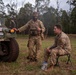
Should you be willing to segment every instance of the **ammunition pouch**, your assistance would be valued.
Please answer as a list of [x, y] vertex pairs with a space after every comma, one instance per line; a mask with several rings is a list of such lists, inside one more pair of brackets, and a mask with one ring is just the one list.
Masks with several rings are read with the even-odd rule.
[[38, 29], [30, 29], [30, 34], [31, 36], [35, 36], [39, 35], [39, 34], [37, 30]]

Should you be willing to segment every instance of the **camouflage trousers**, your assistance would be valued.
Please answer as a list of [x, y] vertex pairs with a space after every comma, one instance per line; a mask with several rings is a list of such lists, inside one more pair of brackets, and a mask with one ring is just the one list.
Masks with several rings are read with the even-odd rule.
[[48, 52], [47, 49], [45, 49], [44, 54], [44, 61], [48, 62], [48, 58], [50, 57], [50, 63], [51, 65], [55, 65], [56, 63], [57, 54], [60, 55], [64, 55], [71, 52], [67, 51], [69, 50], [65, 50], [61, 48], [60, 49], [56, 47], [56, 48], [51, 49], [51, 52]]
[[31, 59], [32, 58], [36, 59], [37, 58], [38, 50], [41, 50], [42, 40], [41, 42], [41, 37], [39, 36], [32, 36], [28, 41], [28, 55]]

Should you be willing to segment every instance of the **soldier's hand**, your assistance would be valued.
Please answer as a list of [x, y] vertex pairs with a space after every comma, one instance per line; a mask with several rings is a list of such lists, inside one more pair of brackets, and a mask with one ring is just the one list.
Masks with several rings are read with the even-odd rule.
[[15, 30], [17, 32], [19, 32], [19, 30], [15, 28], [12, 29]]
[[38, 29], [36, 30], [41, 31], [41, 28], [39, 27], [36, 28]]
[[48, 46], [47, 51], [50, 52], [52, 51], [50, 50]]

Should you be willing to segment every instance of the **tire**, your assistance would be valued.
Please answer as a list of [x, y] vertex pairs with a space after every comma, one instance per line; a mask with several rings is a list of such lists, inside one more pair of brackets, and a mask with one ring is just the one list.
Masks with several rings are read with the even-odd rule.
[[[6, 41], [2, 42], [2, 50], [6, 50], [2, 52], [4, 52], [7, 54], [5, 55], [0, 57], [1, 59], [1, 61], [8, 62], [13, 62], [17, 60], [19, 53], [19, 47], [17, 41], [13, 38], [11, 38], [10, 41]], [[5, 51], [6, 51], [7, 52], [5, 52]]]

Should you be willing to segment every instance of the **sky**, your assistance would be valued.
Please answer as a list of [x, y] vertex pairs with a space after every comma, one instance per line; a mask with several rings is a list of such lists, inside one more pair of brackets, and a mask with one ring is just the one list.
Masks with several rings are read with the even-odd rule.
[[[18, 9], [24, 5], [24, 4], [29, 2], [30, 3], [34, 5], [35, 5], [35, 0], [4, 0], [3, 1], [5, 5], [9, 3], [14, 2], [18, 1], [17, 2], [18, 6], [17, 5], [18, 8], [16, 9], [20, 10]], [[66, 2], [68, 1], [66, 0], [59, 0], [59, 4], [60, 10], [62, 8], [64, 10], [69, 10], [69, 6]], [[57, 7], [56, 1], [58, 0], [49, 0], [51, 1], [50, 4], [52, 6], [55, 8]], [[12, 2], [10, 2], [10, 1], [11, 1]]]

